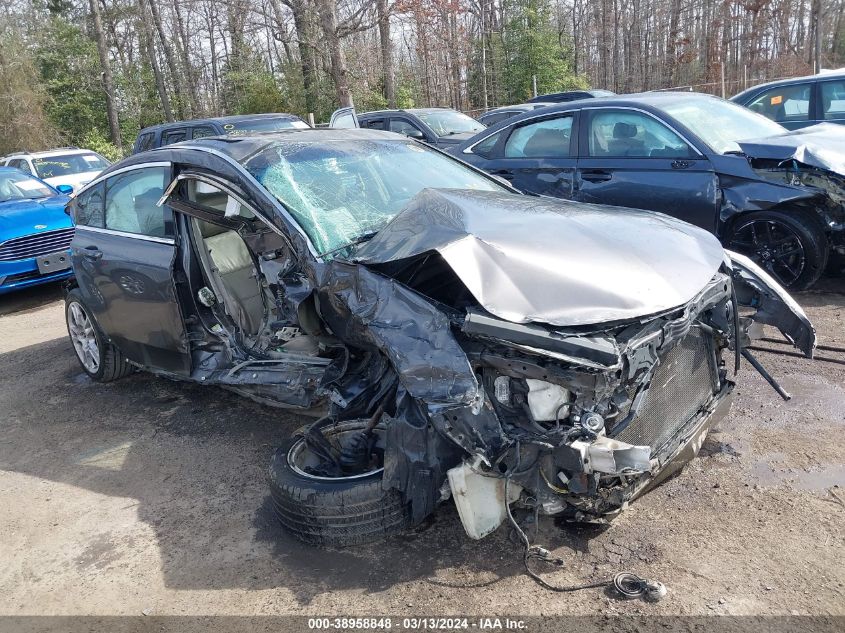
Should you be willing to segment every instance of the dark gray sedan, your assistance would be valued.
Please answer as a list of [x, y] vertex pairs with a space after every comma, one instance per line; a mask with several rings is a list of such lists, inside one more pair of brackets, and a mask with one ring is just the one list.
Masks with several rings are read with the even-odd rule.
[[521, 195], [483, 173], [421, 143], [388, 132], [325, 129], [291, 131], [253, 137], [202, 139], [135, 155], [107, 170], [69, 204], [77, 226], [71, 247], [75, 283], [66, 298], [67, 329], [82, 368], [94, 381], [112, 381], [140, 368], [170, 378], [223, 387], [268, 404], [302, 410], [321, 416], [277, 449], [268, 472], [278, 518], [289, 531], [312, 544], [341, 545], [370, 541], [420, 522], [451, 495], [469, 536], [480, 539], [506, 519], [508, 502], [575, 520], [607, 520], [694, 455], [711, 426], [729, 411], [735, 374], [754, 319], [777, 327], [807, 355], [812, 355], [816, 334], [801, 310], [767, 274], [741, 255], [726, 252], [708, 232], [665, 216]]

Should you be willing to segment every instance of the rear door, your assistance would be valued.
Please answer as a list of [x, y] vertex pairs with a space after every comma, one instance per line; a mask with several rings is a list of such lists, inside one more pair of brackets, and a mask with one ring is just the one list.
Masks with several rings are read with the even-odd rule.
[[715, 171], [709, 159], [663, 121], [644, 111], [620, 108], [586, 108], [581, 111], [581, 134], [573, 197], [579, 201], [659, 211], [714, 232], [716, 228], [719, 190]]
[[[576, 166], [576, 122], [579, 114], [576, 110], [524, 120], [494, 135], [497, 139], [488, 138], [473, 148], [473, 152], [483, 156], [485, 151], [490, 160], [480, 165], [492, 174], [507, 180], [517, 189], [532, 193], [570, 199], [573, 194], [573, 182]], [[492, 141], [495, 146], [486, 148]]]
[[77, 228], [71, 246], [71, 256], [77, 280], [86, 304], [104, 333], [129, 359], [140, 365], [186, 376], [190, 371], [189, 348], [174, 283], [174, 264], [176, 253], [176, 235], [172, 212], [168, 206], [156, 206], [171, 178], [171, 163], [148, 163], [117, 171], [79, 196], [72, 208]]

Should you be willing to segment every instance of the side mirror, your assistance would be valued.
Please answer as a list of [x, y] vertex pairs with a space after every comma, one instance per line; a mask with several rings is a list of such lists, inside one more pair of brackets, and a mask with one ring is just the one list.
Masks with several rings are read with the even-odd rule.
[[56, 186], [56, 190], [61, 194], [68, 195], [72, 194], [74, 190], [73, 186], [65, 184], [61, 184]]
[[422, 140], [426, 139], [422, 131], [414, 129], [415, 130], [409, 130], [406, 135], [411, 138], [418, 140]]

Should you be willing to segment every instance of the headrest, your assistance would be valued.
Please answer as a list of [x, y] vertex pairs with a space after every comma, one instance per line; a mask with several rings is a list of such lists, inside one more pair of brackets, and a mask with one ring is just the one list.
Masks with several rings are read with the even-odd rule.
[[613, 132], [613, 139], [634, 138], [637, 134], [637, 126], [623, 122], [618, 122], [614, 125]]

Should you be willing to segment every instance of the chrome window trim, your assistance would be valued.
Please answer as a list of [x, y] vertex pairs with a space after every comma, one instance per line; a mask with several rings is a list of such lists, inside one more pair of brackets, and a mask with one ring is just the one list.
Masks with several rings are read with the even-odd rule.
[[172, 167], [172, 161], [157, 161], [131, 165], [117, 169], [106, 174], [101, 174], [87, 184], [77, 192], [75, 193], [75, 197], [81, 195], [89, 189], [95, 186], [109, 178], [127, 172], [145, 168], [162, 167]]
[[[704, 156], [698, 149], [685, 135], [678, 131], [675, 127], [648, 111], [643, 109], [631, 106], [621, 106], [602, 105], [598, 106], [585, 106], [580, 110], [629, 110], [644, 114], [649, 117], [660, 123], [669, 129], [684, 141], [699, 157], [703, 158]], [[621, 158], [619, 157], [600, 157], [586, 156], [583, 158]], [[649, 158], [651, 157], [629, 157], [639, 159]]]
[[[473, 154], [473, 148], [491, 136], [504, 130], [509, 127], [523, 124], [535, 119], [546, 118], [554, 118], [555, 114], [563, 116], [568, 115], [573, 116], [577, 111], [592, 110], [629, 110], [644, 114], [650, 117], [668, 128], [682, 139], [687, 145], [693, 149], [697, 156], [703, 158], [704, 156], [695, 145], [685, 135], [680, 132], [673, 126], [646, 110], [632, 106], [599, 105], [595, 106], [586, 106], [571, 110], [565, 110], [553, 113], [543, 113], [523, 119], [508, 126], [503, 127], [480, 139], [462, 151], [463, 154]], [[576, 149], [576, 154], [573, 158], [581, 158]], [[582, 158], [597, 158], [590, 156], [586, 156]], [[650, 158], [648, 157], [630, 157], [633, 158]], [[539, 108], [536, 110], [542, 110], [545, 108]]]
[[76, 225], [75, 229], [116, 236], [164, 244], [175, 245], [175, 238], [165, 238], [127, 232], [104, 228], [88, 226], [86, 225]]
[[[240, 163], [224, 153], [214, 148], [190, 145], [180, 145], [179, 149], [187, 149], [199, 151], [211, 154], [220, 158], [237, 168], [245, 176], [248, 181], [260, 190], [266, 190], [266, 188], [247, 170]], [[324, 261], [314, 247], [310, 239], [298, 223], [288, 211], [285, 204], [280, 201], [268, 192], [267, 197], [273, 205], [287, 221], [303, 238], [312, 256], [320, 262]]]

